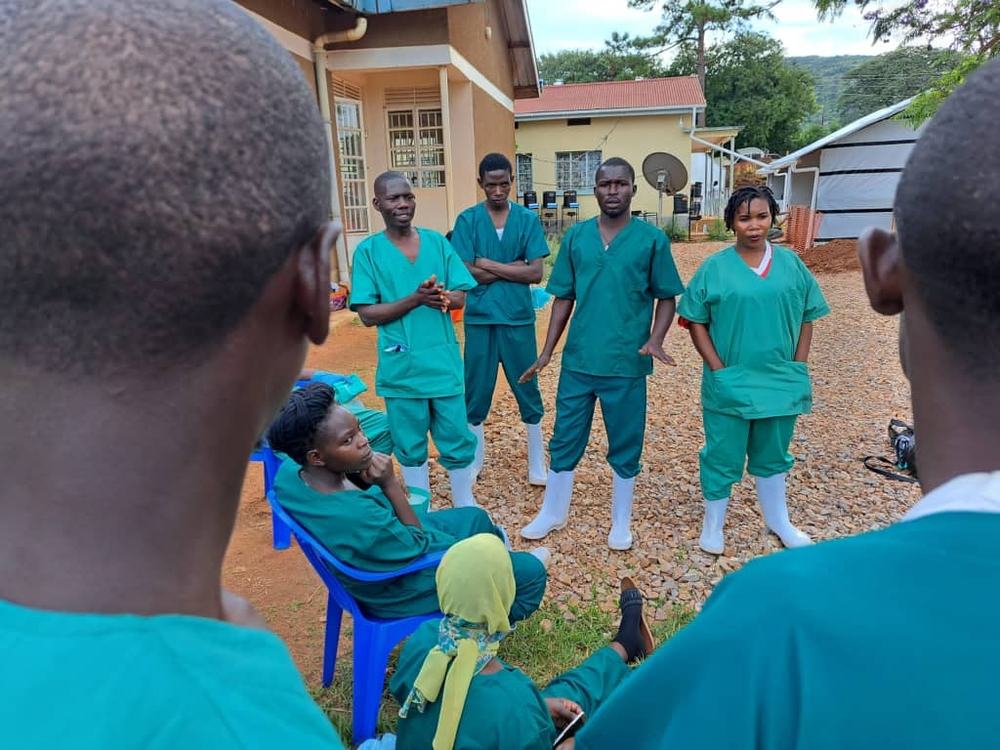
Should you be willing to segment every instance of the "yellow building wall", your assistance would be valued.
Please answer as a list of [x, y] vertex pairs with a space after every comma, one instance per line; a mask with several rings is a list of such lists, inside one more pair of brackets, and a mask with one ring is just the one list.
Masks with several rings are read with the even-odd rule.
[[[517, 153], [532, 154], [534, 187], [540, 201], [544, 190], [556, 190], [555, 161], [555, 152], [601, 150], [603, 159], [618, 157], [626, 159], [636, 170], [637, 191], [632, 204], [632, 211], [657, 212], [659, 193], [642, 177], [641, 170], [643, 159], [652, 152], [663, 151], [676, 156], [687, 169], [690, 163], [691, 141], [683, 128], [690, 128], [690, 115], [650, 115], [646, 116], [592, 117], [590, 125], [567, 126], [566, 119], [543, 121], [519, 122], [515, 135]], [[585, 219], [598, 215], [599, 211], [590, 186], [587, 192], [579, 190], [580, 218]], [[664, 195], [663, 214], [668, 217], [672, 214], [673, 196]], [[683, 191], [687, 193], [691, 175]]]

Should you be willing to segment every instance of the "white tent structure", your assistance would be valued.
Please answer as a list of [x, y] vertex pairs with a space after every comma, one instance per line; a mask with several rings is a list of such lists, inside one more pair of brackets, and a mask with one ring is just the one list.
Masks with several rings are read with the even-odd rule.
[[897, 184], [906, 161], [921, 131], [893, 117], [908, 107], [911, 100], [907, 99], [861, 118], [797, 151], [774, 161], [758, 171], [768, 177], [768, 183], [784, 211], [793, 205], [803, 205], [823, 215], [814, 241], [820, 242], [844, 238], [858, 238], [866, 227], [875, 226], [889, 230], [892, 225], [892, 207]]

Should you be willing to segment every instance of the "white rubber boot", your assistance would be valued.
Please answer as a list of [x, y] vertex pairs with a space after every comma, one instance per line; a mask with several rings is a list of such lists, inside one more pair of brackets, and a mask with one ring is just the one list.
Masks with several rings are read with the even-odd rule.
[[613, 472], [612, 507], [611, 511], [612, 523], [608, 539], [608, 546], [614, 550], [627, 550], [632, 547], [633, 539], [630, 526], [632, 513], [635, 477], [626, 479]]
[[541, 539], [553, 531], [564, 528], [567, 524], [575, 471], [554, 472], [549, 469], [546, 488], [541, 509], [534, 519], [520, 531], [522, 538], [534, 540]]
[[472, 465], [464, 468], [451, 470], [448, 472], [451, 486], [453, 507], [457, 508], [462, 507], [475, 507], [477, 506], [473, 493], [474, 473]]
[[530, 554], [538, 559], [542, 564], [545, 570], [548, 571], [550, 566], [551, 558], [551, 552], [546, 546], [540, 546], [530, 551]]
[[401, 470], [404, 482], [407, 487], [415, 487], [423, 490], [429, 492], [429, 465], [426, 460], [422, 465], [414, 467], [401, 466]]
[[786, 548], [795, 548], [809, 545], [813, 543], [810, 537], [791, 524], [788, 514], [786, 496], [786, 474], [782, 473], [767, 478], [756, 477], [756, 485], [759, 501], [766, 526], [779, 537]]
[[471, 466], [473, 470], [473, 482], [478, 481], [484, 462], [485, 446], [484, 423], [477, 425], [468, 424], [469, 429], [473, 433], [477, 440], [474, 460]]
[[542, 431], [540, 423], [534, 425], [525, 423], [527, 434], [528, 476], [528, 484], [536, 486], [545, 486], [547, 482], [547, 470], [544, 451]]
[[699, 547], [704, 551], [711, 554], [720, 555], [724, 550], [724, 540], [723, 529], [729, 498], [719, 500], [705, 501], [705, 509], [702, 532], [699, 541]]

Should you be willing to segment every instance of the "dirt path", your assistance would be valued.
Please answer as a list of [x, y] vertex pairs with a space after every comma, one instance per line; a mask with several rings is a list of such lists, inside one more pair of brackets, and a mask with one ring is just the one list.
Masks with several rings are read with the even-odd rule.
[[[703, 441], [699, 401], [700, 362], [684, 331], [673, 328], [666, 346], [678, 363], [676, 368], [657, 367], [649, 383], [649, 416], [643, 470], [637, 482], [634, 518], [635, 546], [628, 553], [610, 552], [605, 541], [609, 525], [611, 472], [604, 459], [607, 445], [602, 423], [597, 417], [590, 445], [578, 471], [570, 526], [547, 539], [554, 555], [548, 597], [567, 604], [594, 598], [604, 607], [613, 606], [618, 578], [628, 572], [654, 601], [654, 610], [663, 617], [673, 601], [699, 607], [721, 577], [757, 556], [778, 550], [778, 541], [765, 533], [749, 480], [735, 490], [726, 526], [727, 554], [716, 559], [697, 549], [702, 507], [697, 476], [697, 453]], [[798, 461], [788, 480], [792, 520], [817, 539], [827, 539], [886, 525], [900, 516], [917, 495], [911, 486], [884, 481], [863, 469], [859, 459], [869, 453], [885, 453], [885, 427], [891, 416], [909, 419], [908, 388], [896, 358], [897, 323], [870, 312], [858, 272], [817, 275], [834, 312], [817, 325], [811, 367], [815, 393], [813, 414], [801, 418], [792, 449]], [[263, 499], [260, 466], [249, 466], [240, 514], [226, 564], [226, 584], [249, 597], [288, 644], [310, 684], [319, 682], [326, 593], [298, 550], [275, 552], [270, 547], [270, 517]], [[478, 499], [520, 544], [515, 533], [538, 509], [543, 491], [525, 483], [525, 446], [515, 402], [501, 376], [487, 429], [487, 462], [476, 491]], [[348, 322], [338, 327], [325, 346], [311, 351], [307, 366], [343, 372], [356, 372], [370, 384], [374, 383], [375, 331]], [[674, 251], [682, 278], [689, 279], [700, 260], [722, 243], [678, 244]], [[542, 423], [546, 435], [551, 434], [559, 358], [540, 377], [547, 412]], [[444, 472], [435, 466], [431, 483], [443, 492], [448, 488]], [[364, 394], [365, 403], [381, 405], [373, 394]], [[544, 319], [537, 329], [544, 335]]]

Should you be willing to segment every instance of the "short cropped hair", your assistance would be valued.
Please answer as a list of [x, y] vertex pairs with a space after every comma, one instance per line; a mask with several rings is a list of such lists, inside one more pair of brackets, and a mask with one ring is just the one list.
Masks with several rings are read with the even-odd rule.
[[402, 180], [412, 187], [412, 184], [406, 174], [398, 171], [389, 170], [378, 175], [375, 179], [373, 185], [373, 191], [376, 196], [384, 195], [387, 183], [397, 180]]
[[498, 153], [488, 153], [480, 162], [478, 168], [478, 175], [480, 179], [484, 179], [487, 172], [494, 171], [505, 170], [513, 177], [513, 168], [511, 162], [505, 155]]
[[634, 185], [635, 181], [635, 171], [632, 165], [626, 160], [620, 157], [610, 157], [601, 163], [595, 173], [595, 184], [598, 180], [598, 176], [602, 169], [606, 167], [622, 167], [626, 168], [630, 176], [630, 180]]
[[895, 210], [903, 261], [914, 280], [930, 319], [945, 343], [967, 371], [992, 381], [1000, 380], [1000, 223], [995, 216], [1000, 192], [1000, 84], [1000, 58], [986, 64], [946, 100], [923, 131], [909, 157], [897, 188]]
[[0, 67], [0, 349], [0, 360], [32, 368], [55, 368], [72, 376], [159, 372], [201, 360], [216, 349], [258, 300], [266, 283], [295, 249], [308, 243], [329, 216], [328, 150], [316, 102], [293, 58], [248, 14], [228, 0], [133, 2], [129, 0], [42, 0], [0, 5], [0, 45], [7, 63]]

